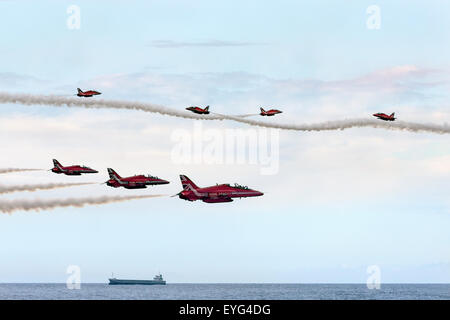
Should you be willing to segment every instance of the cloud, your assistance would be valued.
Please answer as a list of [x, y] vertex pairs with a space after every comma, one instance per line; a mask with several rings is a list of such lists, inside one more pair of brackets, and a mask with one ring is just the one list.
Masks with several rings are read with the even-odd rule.
[[415, 108], [408, 116], [415, 117], [407, 119], [416, 121], [420, 119], [435, 120], [444, 120], [449, 111], [447, 102], [448, 98], [449, 73], [445, 70], [423, 68], [411, 65], [404, 65], [378, 70], [346, 79], [332, 80], [292, 78], [281, 79], [243, 72], [211, 73], [165, 74], [150, 72], [105, 75], [90, 80], [88, 85], [101, 88], [105, 94], [127, 98], [132, 97], [177, 107], [184, 107], [197, 104], [211, 105], [211, 110], [224, 114], [254, 113], [261, 106], [276, 106], [286, 111], [282, 118], [289, 114], [290, 120], [299, 117], [314, 120], [323, 120], [323, 116], [344, 118], [349, 117], [362, 116], [378, 111], [391, 112], [396, 111], [398, 116], [403, 116], [402, 112]]
[[198, 47], [237, 47], [254, 46], [265, 45], [265, 43], [245, 42], [235, 41], [213, 40], [202, 41], [192, 42], [187, 42], [167, 40], [155, 40], [150, 43], [150, 47], [163, 48], [175, 48]]

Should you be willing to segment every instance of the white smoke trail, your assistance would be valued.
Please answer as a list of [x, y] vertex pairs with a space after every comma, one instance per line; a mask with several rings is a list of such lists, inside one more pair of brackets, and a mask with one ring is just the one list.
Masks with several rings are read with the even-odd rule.
[[225, 115], [220, 115], [225, 119], [256, 126], [288, 130], [301, 131], [318, 131], [341, 130], [358, 127], [365, 127], [380, 128], [392, 130], [402, 130], [414, 132], [426, 132], [442, 134], [446, 134], [450, 133], [450, 126], [446, 124], [442, 125], [432, 124], [425, 124], [401, 121], [390, 122], [373, 119], [348, 119], [311, 124], [282, 124], [271, 122], [258, 121], [244, 118]]
[[56, 199], [50, 199], [42, 200], [38, 199], [32, 200], [0, 200], [0, 212], [10, 214], [16, 211], [26, 211], [35, 210], [33, 211], [49, 210], [62, 207], [83, 207], [87, 205], [99, 205], [132, 200], [145, 199], [165, 196], [163, 195], [137, 195], [135, 196], [118, 196], [116, 197], [106, 196], [94, 198], [78, 198]]
[[16, 172], [34, 171], [40, 171], [43, 169], [31, 169], [13, 168], [0, 168], [0, 174]]
[[430, 124], [424, 124], [400, 121], [388, 122], [373, 119], [351, 119], [311, 124], [283, 124], [245, 119], [248, 115], [243, 115], [246, 117], [217, 114], [207, 115], [190, 114], [186, 112], [172, 109], [159, 105], [147, 103], [125, 101], [90, 99], [70, 98], [55, 96], [19, 94], [0, 93], [0, 103], [16, 103], [28, 105], [48, 105], [58, 107], [62, 106], [75, 107], [125, 109], [156, 113], [178, 117], [203, 120], [230, 120], [255, 126], [270, 128], [276, 128], [285, 130], [306, 131], [317, 131], [340, 130], [357, 127], [366, 127], [381, 128], [393, 130], [406, 130], [414, 132], [419, 132], [421, 131], [434, 133], [445, 134], [450, 133], [450, 126], [446, 125]]
[[94, 183], [51, 183], [49, 184], [45, 184], [23, 185], [13, 185], [9, 186], [5, 185], [0, 185], [0, 194], [3, 194], [24, 191], [33, 192], [39, 190], [49, 190], [53, 189], [69, 187], [73, 186], [77, 186], [93, 184]]
[[182, 111], [176, 110], [155, 104], [127, 101], [94, 99], [86, 98], [77, 98], [48, 95], [15, 94], [4, 93], [0, 93], [0, 103], [11, 103], [29, 105], [46, 105], [58, 107], [65, 106], [69, 107], [100, 108], [125, 109], [156, 113], [178, 117], [193, 119], [212, 120], [221, 120], [222, 116], [211, 116], [189, 113], [186, 111]]
[[[249, 117], [258, 116], [260, 115], [257, 113], [255, 114], [248, 114], [232, 115], [231, 117], [245, 118]], [[224, 118], [224, 120], [226, 116], [222, 115], [223, 114], [214, 113], [212, 114], [218, 115]]]

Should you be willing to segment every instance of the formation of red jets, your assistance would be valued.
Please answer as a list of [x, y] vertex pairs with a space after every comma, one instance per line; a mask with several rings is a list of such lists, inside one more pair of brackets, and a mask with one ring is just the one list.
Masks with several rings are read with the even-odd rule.
[[[210, 114], [209, 105], [203, 108], [196, 106], [187, 107], [186, 110], [190, 111], [197, 114], [201, 114], [205, 115]], [[95, 95], [100, 95], [101, 93], [97, 91], [92, 90], [84, 91], [84, 92], [79, 88], [77, 88], [77, 96], [82, 97], [91, 97]], [[372, 115], [381, 120], [388, 121], [395, 121], [395, 112], [388, 115], [384, 113], [376, 113]], [[275, 109], [270, 109], [266, 111], [264, 108], [260, 107], [260, 111], [259, 116], [273, 116], [282, 113], [282, 111]]]
[[[232, 202], [234, 198], [241, 198], [263, 196], [262, 192], [243, 186], [236, 184], [232, 185], [228, 184], [219, 184], [212, 186], [200, 188], [185, 175], [180, 175], [180, 178], [183, 190], [175, 195], [184, 200], [191, 201], [200, 200], [207, 203], [215, 203]], [[104, 184], [114, 188], [122, 187], [128, 189], [143, 189], [150, 185], [158, 185], [167, 184], [170, 182], [151, 175], [138, 175], [127, 177], [122, 177], [111, 168], [108, 168], [109, 179]], [[76, 165], [70, 166], [63, 166], [55, 159], [53, 159], [54, 166], [51, 171], [58, 174], [73, 175], [80, 175], [86, 173], [98, 173], [98, 171], [85, 166]], [[210, 115], [209, 106], [203, 107], [192, 106], [185, 109], [197, 114]], [[395, 112], [389, 115], [382, 113], [376, 113], [372, 115], [384, 121], [395, 121]], [[261, 106], [259, 116], [272, 116], [282, 113], [282, 111], [275, 109], [264, 110]], [[79, 87], [77, 96], [82, 97], [91, 97], [102, 93], [92, 90], [83, 92]]]
[[[183, 175], [180, 175], [183, 190], [177, 194], [182, 199], [190, 201], [202, 200], [204, 202], [209, 203], [230, 202], [235, 198], [240, 198], [262, 196], [264, 193], [236, 184], [232, 186], [228, 184], [224, 184], [203, 188], [197, 187], [190, 179]], [[143, 189], [150, 185], [158, 185], [167, 184], [170, 182], [151, 175], [138, 175], [127, 177], [122, 177], [111, 168], [108, 168], [109, 179], [104, 183], [108, 186], [115, 188], [122, 187], [128, 189]], [[75, 175], [80, 175], [84, 173], [98, 173], [98, 171], [85, 166], [74, 165], [64, 167], [55, 159], [53, 159], [54, 166], [51, 171], [58, 174]], [[204, 108], [191, 106], [185, 109], [198, 114], [209, 114], [209, 105]], [[77, 88], [77, 96], [82, 97], [91, 97], [102, 93], [92, 90], [83, 92], [80, 88]], [[282, 111], [276, 110], [263, 111], [261, 107], [261, 115], [266, 115], [271, 116]]]
[[[250, 189], [247, 187], [236, 184], [232, 186], [228, 184], [224, 184], [203, 188], [197, 187], [186, 175], [180, 175], [181, 182], [183, 190], [175, 195], [182, 199], [190, 201], [202, 200], [204, 202], [209, 203], [230, 202], [235, 198], [240, 198], [262, 196], [262, 192]], [[148, 187], [146, 186], [169, 184], [169, 181], [150, 175], [136, 175], [128, 177], [122, 177], [111, 168], [108, 168], [109, 179], [104, 184], [114, 188], [122, 187], [128, 189], [142, 189]], [[53, 159], [54, 166], [51, 171], [58, 174], [63, 174], [72, 176], [88, 173], [98, 173], [98, 171], [88, 167], [79, 165], [63, 166], [55, 159]]]

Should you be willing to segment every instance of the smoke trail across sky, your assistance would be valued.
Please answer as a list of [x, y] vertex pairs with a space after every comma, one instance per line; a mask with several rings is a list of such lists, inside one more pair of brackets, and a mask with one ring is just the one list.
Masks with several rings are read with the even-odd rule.
[[137, 195], [135, 196], [108, 196], [85, 198], [50, 199], [21, 200], [17, 199], [11, 200], [0, 200], [0, 212], [5, 213], [12, 213], [16, 211], [29, 211], [33, 210], [35, 211], [48, 210], [65, 207], [83, 207], [87, 205], [99, 205], [132, 200], [161, 197], [165, 195]]
[[0, 168], [0, 174], [16, 172], [36, 171], [40, 171], [43, 169], [31, 169], [13, 168]]
[[215, 116], [208, 116], [188, 113], [184, 111], [180, 111], [155, 104], [129, 101], [109, 100], [82, 98], [65, 97], [61, 96], [47, 95], [18, 94], [0, 93], [0, 103], [11, 103], [29, 105], [46, 105], [58, 107], [64, 106], [71, 107], [96, 108], [121, 109], [135, 110], [179, 117], [193, 119], [216, 120], [222, 120], [223, 117], [219, 115]]
[[386, 122], [373, 119], [350, 119], [310, 124], [284, 124], [247, 119], [248, 115], [243, 115], [246, 117], [218, 114], [206, 115], [190, 114], [184, 111], [176, 110], [155, 104], [127, 101], [110, 100], [70, 98], [59, 96], [0, 93], [0, 103], [14, 103], [28, 105], [46, 105], [58, 107], [64, 106], [71, 107], [121, 109], [136, 110], [191, 119], [208, 120], [230, 120], [254, 126], [287, 130], [304, 131], [318, 131], [341, 130], [357, 127], [365, 127], [380, 128], [392, 130], [405, 130], [413, 132], [426, 132], [442, 134], [450, 133], [450, 126], [446, 125], [430, 124], [423, 124], [411, 122], [398, 121], [392, 122]]
[[450, 133], [450, 125], [425, 124], [401, 121], [389, 122], [372, 119], [348, 119], [332, 121], [328, 121], [320, 123], [308, 124], [281, 124], [273, 122], [266, 122], [225, 115], [219, 115], [226, 119], [259, 127], [273, 128], [298, 131], [318, 131], [341, 130], [357, 127], [365, 127], [380, 128], [392, 130], [404, 130], [414, 132], [428, 132], [442, 134]]
[[48, 190], [68, 187], [85, 185], [94, 184], [92, 183], [52, 183], [48, 184], [42, 184], [26, 185], [28, 184], [22, 185], [13, 185], [9, 186], [5, 185], [0, 185], [0, 194], [10, 193], [15, 192], [26, 191], [31, 192], [39, 190]]

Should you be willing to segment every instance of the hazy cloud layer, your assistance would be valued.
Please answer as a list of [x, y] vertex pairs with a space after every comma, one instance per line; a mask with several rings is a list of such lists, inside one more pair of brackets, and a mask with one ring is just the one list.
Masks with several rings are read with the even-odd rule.
[[148, 72], [106, 75], [88, 81], [89, 87], [100, 87], [106, 94], [125, 99], [131, 96], [181, 109], [191, 105], [211, 105], [210, 110], [223, 114], [255, 113], [261, 107], [277, 107], [286, 112], [276, 118], [307, 119], [317, 121], [324, 120], [324, 113], [329, 118], [341, 118], [368, 116], [375, 112], [396, 112], [400, 119], [418, 121], [422, 119], [429, 121], [435, 120], [446, 121], [450, 115], [448, 104], [449, 73], [445, 70], [430, 69], [409, 65], [381, 69], [351, 78], [337, 80], [303, 79], [299, 78], [285, 79], [272, 78], [262, 75], [239, 72], [221, 73], [167, 74]]

